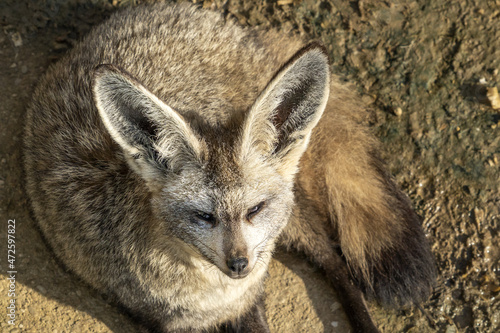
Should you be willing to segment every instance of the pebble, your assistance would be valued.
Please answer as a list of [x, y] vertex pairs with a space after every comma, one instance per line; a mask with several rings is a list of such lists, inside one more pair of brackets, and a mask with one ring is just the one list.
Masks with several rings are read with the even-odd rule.
[[54, 42], [53, 45], [53, 49], [57, 51], [60, 51], [68, 49], [68, 45], [67, 45], [64, 43]]
[[39, 285], [35, 288], [41, 293], [44, 294], [46, 294], [47, 291], [46, 290], [43, 286]]
[[380, 45], [377, 48], [375, 56], [374, 63], [376, 67], [382, 70], [386, 69], [386, 53], [387, 53], [384, 47]]
[[339, 302], [335, 302], [330, 306], [330, 310], [333, 312], [334, 312], [339, 309], [341, 308], [341, 304]]
[[497, 87], [493, 87], [491, 88], [487, 88], [487, 96], [493, 109], [498, 110], [496, 109], [500, 109], [500, 95], [499, 95]]
[[446, 329], [446, 333], [456, 333], [457, 331], [456, 327], [451, 325], [449, 325]]
[[351, 62], [353, 66], [359, 69], [363, 69], [365, 67], [366, 61], [365, 62], [366, 57], [364, 53], [359, 51], [354, 51], [349, 57]]
[[363, 95], [362, 97], [362, 101], [364, 105], [370, 105], [374, 103], [376, 99], [372, 96], [368, 95]]
[[23, 41], [20, 33], [19, 32], [15, 32], [10, 36], [12, 41], [13, 42], [15, 47], [19, 47], [23, 45]]

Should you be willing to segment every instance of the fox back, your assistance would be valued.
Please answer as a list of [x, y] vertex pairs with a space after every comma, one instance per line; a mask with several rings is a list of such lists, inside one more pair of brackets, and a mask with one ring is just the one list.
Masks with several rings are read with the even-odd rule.
[[[419, 223], [405, 196], [395, 186], [375, 156], [376, 143], [359, 124], [360, 107], [350, 93], [330, 77], [327, 51], [318, 43], [303, 45], [300, 40], [281, 34], [243, 28], [217, 14], [185, 4], [175, 5], [157, 4], [122, 11], [97, 28], [59, 62], [51, 67], [39, 83], [28, 111], [25, 140], [26, 187], [36, 220], [49, 245], [64, 264], [91, 286], [111, 296], [148, 327], [159, 331], [204, 330], [239, 321], [253, 311], [261, 322], [266, 320], [260, 307], [254, 308], [263, 298], [263, 283], [274, 247], [279, 244], [302, 250], [329, 273], [328, 264], [317, 258], [333, 258], [332, 250], [338, 244], [362, 286], [374, 291], [384, 302], [399, 299], [403, 302], [424, 299], [433, 276], [432, 262]], [[266, 331], [266, 325], [251, 319], [246, 327], [262, 325], [253, 331]], [[400, 240], [408, 238], [413, 247], [406, 250]], [[411, 267], [397, 271], [409, 261]], [[388, 282], [395, 275], [396, 285]], [[412, 281], [413, 272], [421, 273]]]

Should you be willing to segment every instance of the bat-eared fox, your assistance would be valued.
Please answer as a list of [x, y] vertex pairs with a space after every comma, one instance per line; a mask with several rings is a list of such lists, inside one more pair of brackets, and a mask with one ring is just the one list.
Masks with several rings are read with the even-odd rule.
[[125, 309], [148, 332], [203, 332], [208, 331], [269, 332], [264, 309], [264, 284], [273, 250], [278, 246], [302, 253], [322, 272], [336, 290], [355, 332], [378, 332], [367, 310], [364, 298], [373, 299], [386, 306], [400, 306], [424, 301], [429, 295], [435, 275], [434, 264], [423, 230], [407, 196], [401, 192], [379, 158], [377, 142], [363, 125], [366, 111], [355, 94], [330, 73], [328, 50], [318, 42], [304, 43], [301, 39], [282, 32], [243, 28], [220, 14], [188, 5], [154, 4], [121, 11], [96, 28], [41, 78], [27, 113], [24, 158], [27, 191], [36, 220], [49, 246], [65, 267]]

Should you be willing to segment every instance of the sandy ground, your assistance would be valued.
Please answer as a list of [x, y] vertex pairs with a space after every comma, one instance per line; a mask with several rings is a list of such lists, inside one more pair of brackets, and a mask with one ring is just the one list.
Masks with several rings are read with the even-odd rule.
[[[205, 1], [204, 5], [226, 13], [245, 25], [283, 28], [325, 42], [332, 57], [332, 70], [352, 83], [372, 112], [371, 128], [384, 144], [384, 156], [397, 180], [409, 195], [423, 219], [423, 225], [430, 240], [439, 274], [434, 293], [423, 306], [424, 312], [416, 308], [387, 310], [370, 303], [375, 320], [384, 332], [500, 332], [500, 248], [499, 243], [500, 111], [493, 108], [486, 95], [487, 88], [500, 87], [500, 1], [471, 0], [467, 1], [400, 1], [384, 2], [373, 0], [278, 1], [232, 0], [224, 6], [217, 1]], [[2, 0], [0, 4], [0, 209], [1, 227], [0, 296], [2, 311], [1, 332], [136, 332], [134, 324], [99, 295], [60, 267], [44, 244], [30, 216], [27, 201], [22, 189], [21, 144], [25, 108], [38, 77], [94, 25], [100, 22], [118, 7], [134, 5], [134, 1], [78, 0]], [[278, 253], [270, 268], [271, 276], [267, 284], [269, 322], [273, 332], [349, 332], [349, 326], [333, 291], [321, 275], [301, 258], [291, 254]], [[15, 261], [7, 260], [8, 225], [14, 225], [10, 220], [15, 220]], [[9, 325], [6, 308], [13, 298], [8, 293], [15, 287], [15, 325]], [[9, 279], [11, 270], [15, 270], [15, 284]]]

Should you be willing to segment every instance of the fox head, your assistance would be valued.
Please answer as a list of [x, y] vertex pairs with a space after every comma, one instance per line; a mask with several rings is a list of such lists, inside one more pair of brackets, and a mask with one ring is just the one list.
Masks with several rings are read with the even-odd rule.
[[306, 148], [313, 129], [323, 113], [329, 95], [329, 63], [327, 53], [321, 45], [313, 43], [300, 50], [278, 71], [239, 122], [225, 126], [198, 125], [204, 121], [190, 121], [158, 98], [127, 73], [111, 65], [100, 65], [95, 69], [92, 86], [96, 105], [106, 129], [122, 150], [131, 169], [143, 179], [151, 193], [153, 212], [162, 225], [160, 230], [181, 240], [205, 260], [214, 265], [231, 278], [244, 278], [259, 264], [267, 265], [277, 237], [288, 222], [293, 206], [293, 185], [300, 158]]

